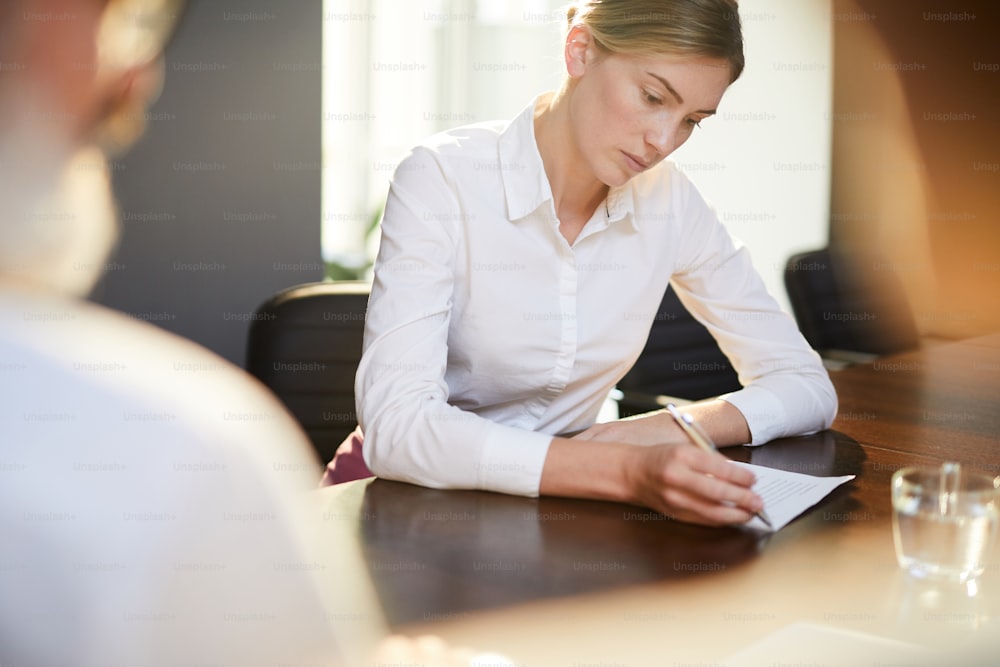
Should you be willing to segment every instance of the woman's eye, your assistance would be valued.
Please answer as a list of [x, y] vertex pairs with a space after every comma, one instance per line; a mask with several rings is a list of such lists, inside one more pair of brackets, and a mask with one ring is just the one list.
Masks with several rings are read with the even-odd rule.
[[644, 96], [647, 102], [653, 105], [658, 105], [662, 103], [662, 99], [651, 93], [643, 91]]
[[701, 120], [697, 119], [688, 119], [687, 122], [689, 126], [693, 128], [696, 127], [700, 127], [700, 124]]

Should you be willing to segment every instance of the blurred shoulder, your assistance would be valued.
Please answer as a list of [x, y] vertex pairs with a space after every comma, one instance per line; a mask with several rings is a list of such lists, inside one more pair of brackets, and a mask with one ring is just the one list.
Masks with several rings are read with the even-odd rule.
[[260, 467], [271, 468], [280, 460], [313, 476], [314, 456], [306, 438], [284, 407], [255, 379], [221, 357], [192, 342], [150, 324], [100, 306], [78, 300], [0, 291], [0, 361], [8, 371], [0, 374], [0, 382], [21, 416], [15, 429], [25, 441], [34, 440], [60, 442], [60, 436], [76, 435], [61, 446], [70, 447], [83, 436], [94, 442], [161, 441], [179, 454], [185, 450], [210, 450], [257, 459]]

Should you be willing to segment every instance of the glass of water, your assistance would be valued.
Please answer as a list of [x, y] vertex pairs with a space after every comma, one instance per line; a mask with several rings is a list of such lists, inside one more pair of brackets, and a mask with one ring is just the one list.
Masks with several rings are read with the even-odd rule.
[[945, 463], [939, 468], [906, 468], [896, 471], [892, 478], [893, 528], [896, 554], [900, 565], [916, 577], [966, 582], [974, 579], [985, 571], [992, 551], [1000, 515], [1000, 478], [965, 470], [957, 463]]

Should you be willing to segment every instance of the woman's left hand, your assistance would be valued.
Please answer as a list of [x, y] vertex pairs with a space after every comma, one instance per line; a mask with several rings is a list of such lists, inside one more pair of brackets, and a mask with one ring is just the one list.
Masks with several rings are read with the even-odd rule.
[[[688, 443], [689, 439], [666, 411], [657, 411], [645, 415], [594, 425], [574, 435], [571, 439], [616, 442], [647, 446]], [[705, 428], [716, 444], [722, 446], [750, 443], [751, 435], [746, 420], [737, 408], [723, 400], [713, 399], [683, 406], [680, 411], [689, 413]]]
[[571, 439], [600, 441], [609, 442], [613, 441], [647, 446], [686, 442], [686, 437], [670, 416], [666, 413], [657, 412], [641, 417], [596, 424], [574, 435]]

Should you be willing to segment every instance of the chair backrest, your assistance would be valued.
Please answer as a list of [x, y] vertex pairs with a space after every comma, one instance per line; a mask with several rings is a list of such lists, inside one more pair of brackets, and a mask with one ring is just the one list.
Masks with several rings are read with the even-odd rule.
[[791, 306], [798, 325], [809, 344], [821, 354], [834, 350], [882, 355], [913, 349], [919, 346], [919, 334], [902, 285], [889, 263], [867, 253], [860, 255], [825, 248], [793, 255], [786, 264], [784, 279]]
[[[672, 287], [668, 286], [660, 305], [646, 344], [634, 366], [617, 386], [626, 393], [635, 392], [650, 395], [664, 395], [693, 400], [698, 400], [741, 389], [736, 372], [707, 329], [692, 316], [681, 303]], [[625, 416], [632, 412], [625, 403], [619, 402], [620, 413]]]
[[339, 445], [357, 424], [354, 389], [356, 369], [361, 357], [364, 327], [369, 291], [367, 282], [312, 282], [289, 288], [275, 295], [259, 307], [250, 326], [247, 351], [247, 370], [267, 385], [285, 405], [305, 430], [322, 461], [330, 460]]

